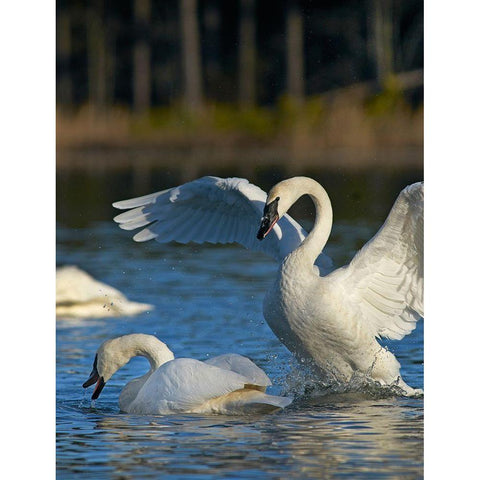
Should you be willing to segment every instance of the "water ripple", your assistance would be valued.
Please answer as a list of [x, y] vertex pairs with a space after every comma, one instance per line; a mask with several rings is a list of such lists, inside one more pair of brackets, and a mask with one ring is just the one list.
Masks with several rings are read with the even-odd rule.
[[[262, 313], [263, 296], [276, 266], [269, 260], [234, 246], [216, 247], [134, 244], [111, 224], [99, 222], [84, 229], [59, 228], [57, 255], [60, 263], [73, 263], [126, 293], [129, 298], [155, 305], [155, 310], [132, 318], [65, 320], [57, 321], [57, 475], [59, 479], [82, 478], [160, 478], [164, 479], [269, 478], [418, 478], [423, 476], [423, 398], [403, 398], [374, 386], [341, 391], [323, 390], [303, 367], [296, 364], [289, 353], [265, 324]], [[295, 397], [294, 403], [284, 411], [272, 415], [237, 417], [190, 415], [150, 416], [125, 415], [118, 410], [118, 396], [123, 385], [134, 376], [142, 375], [148, 367], [145, 359], [134, 359], [111, 379], [93, 407], [81, 386], [90, 373], [95, 352], [100, 343], [107, 338], [133, 332], [153, 333], [166, 342], [177, 355], [201, 359], [231, 351], [246, 355], [267, 371], [273, 382], [272, 393], [292, 393]], [[423, 384], [423, 323], [402, 342], [387, 344], [402, 364], [402, 373], [407, 383], [421, 388]], [[341, 224], [330, 248], [334, 251], [347, 236], [352, 246], [358, 242], [347, 227]]]

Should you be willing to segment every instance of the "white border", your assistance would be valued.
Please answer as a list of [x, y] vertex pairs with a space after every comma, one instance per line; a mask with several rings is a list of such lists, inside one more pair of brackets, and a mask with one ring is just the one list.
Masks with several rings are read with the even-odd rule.
[[2, 165], [1, 185], [2, 219], [1, 275], [3, 279], [2, 292], [2, 382], [1, 409], [6, 427], [2, 466], [5, 477], [32, 478], [46, 473], [50, 479], [55, 477], [55, 319], [54, 300], [55, 270], [55, 2], [31, 2], [7, 2], [1, 9], [2, 26], [0, 30], [1, 68]]

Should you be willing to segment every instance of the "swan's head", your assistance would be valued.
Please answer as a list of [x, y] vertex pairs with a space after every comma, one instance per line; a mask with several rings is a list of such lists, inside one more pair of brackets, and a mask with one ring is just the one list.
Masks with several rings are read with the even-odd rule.
[[97, 351], [93, 364], [91, 373], [87, 381], [83, 383], [83, 387], [86, 388], [96, 383], [94, 391], [91, 398], [94, 400], [98, 398], [106, 383], [113, 375], [113, 374], [127, 363], [133, 356], [145, 356], [149, 361], [153, 370], [154, 370], [164, 363], [173, 359], [174, 355], [166, 345], [155, 337], [151, 335], [139, 334], [131, 334], [107, 340], [101, 344]]
[[257, 239], [262, 240], [268, 235], [275, 225], [287, 212], [291, 205], [302, 195], [300, 180], [304, 177], [294, 177], [277, 183], [268, 194], [265, 205], [260, 227], [257, 234]]

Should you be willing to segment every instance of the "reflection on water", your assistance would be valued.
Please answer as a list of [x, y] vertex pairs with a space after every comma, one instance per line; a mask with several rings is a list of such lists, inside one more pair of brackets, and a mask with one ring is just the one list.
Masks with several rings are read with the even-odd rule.
[[[153, 304], [155, 309], [133, 318], [69, 320], [57, 320], [57, 478], [72, 478], [73, 474], [85, 478], [361, 478], [419, 478], [423, 476], [423, 399], [377, 398], [362, 394], [320, 396], [310, 392], [301, 376], [294, 377], [296, 366], [291, 355], [273, 334], [263, 320], [262, 300], [277, 266], [269, 259], [234, 246], [185, 246], [134, 243], [129, 233], [120, 230], [110, 221], [115, 212], [109, 206], [111, 201], [161, 188], [160, 184], [146, 191], [134, 192], [119, 186], [118, 178], [102, 179], [93, 187], [74, 185], [73, 176], [60, 188], [57, 239], [57, 262], [75, 264], [100, 280], [117, 288], [136, 301]], [[110, 380], [93, 408], [81, 385], [90, 372], [95, 351], [106, 338], [133, 332], [155, 334], [178, 355], [202, 359], [228, 352], [236, 352], [248, 356], [268, 373], [273, 382], [272, 394], [280, 394], [293, 389], [296, 401], [284, 411], [268, 416], [234, 417], [189, 415], [157, 416], [136, 416], [119, 413], [118, 396], [123, 385], [134, 376], [141, 375], [149, 367], [145, 359], [134, 359]], [[372, 192], [356, 186], [351, 192], [338, 178], [331, 180], [331, 194], [336, 217], [331, 237], [326, 250], [337, 266], [347, 262], [358, 248], [374, 234], [403, 184], [390, 191], [401, 179], [394, 179]], [[407, 383], [418, 388], [423, 388], [423, 321], [416, 330], [400, 342], [385, 342], [402, 364], [402, 375]], [[375, 207], [369, 201], [383, 189], [389, 193], [376, 197]], [[362, 193], [358, 196], [351, 193], [356, 187]], [[85, 197], [79, 191], [89, 191]]]
[[251, 478], [261, 473], [262, 478], [274, 478], [278, 475], [296, 478], [336, 478], [355, 473], [355, 478], [384, 478], [388, 476], [406, 474], [406, 478], [417, 478], [422, 476], [423, 451], [422, 447], [423, 405], [420, 400], [393, 399], [378, 401], [336, 398], [329, 403], [299, 402], [292, 408], [278, 414], [260, 417], [190, 416], [186, 415], [158, 417], [136, 416], [83, 410], [83, 423], [74, 431], [78, 441], [71, 442], [71, 425], [66, 419], [58, 425], [58, 456], [62, 458], [59, 474], [99, 472], [115, 472], [133, 476], [162, 474], [162, 478], [190, 474], [220, 477]]

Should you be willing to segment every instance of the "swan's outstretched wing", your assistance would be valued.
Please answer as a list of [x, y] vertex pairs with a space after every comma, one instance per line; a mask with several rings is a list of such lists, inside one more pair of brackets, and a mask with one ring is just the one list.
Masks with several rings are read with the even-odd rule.
[[264, 389], [272, 384], [269, 378], [265, 373], [265, 372], [249, 359], [238, 354], [231, 354], [224, 354], [207, 360], [203, 363], [216, 366], [225, 370], [229, 370], [237, 373], [248, 379], [249, 384], [260, 387]]
[[415, 328], [417, 320], [423, 316], [423, 240], [424, 186], [422, 181], [406, 187], [399, 195], [384, 224], [377, 233], [355, 256], [349, 265], [335, 271], [325, 278], [335, 283], [335, 287], [347, 292], [343, 301], [349, 301], [351, 308], [357, 308], [363, 321], [370, 326], [375, 335], [392, 339], [401, 339]]
[[[263, 252], [279, 261], [300, 245], [307, 234], [298, 223], [286, 214], [275, 226], [268, 238], [261, 242], [256, 239], [256, 233], [262, 214], [267, 195], [263, 190], [241, 178], [222, 178], [207, 176], [179, 186], [133, 199], [113, 203], [114, 208], [130, 210], [113, 218], [122, 229], [129, 230], [145, 227], [133, 237], [135, 241], [145, 241], [153, 239], [161, 243], [173, 241], [184, 243], [192, 242], [199, 243], [238, 243], [249, 249]], [[327, 270], [331, 269], [331, 259], [323, 254], [319, 257], [320, 267]]]
[[227, 370], [190, 358], [178, 358], [163, 365], [152, 374], [131, 405], [128, 413], [137, 413], [150, 412], [163, 413], [169, 411], [190, 411], [210, 400], [244, 388], [250, 383], [247, 378], [235, 372]]

